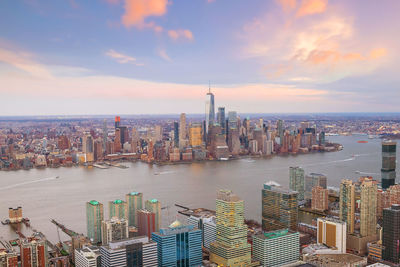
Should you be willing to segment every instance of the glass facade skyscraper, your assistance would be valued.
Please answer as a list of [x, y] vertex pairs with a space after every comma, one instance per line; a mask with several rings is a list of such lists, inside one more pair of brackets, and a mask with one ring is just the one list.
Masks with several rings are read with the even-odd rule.
[[290, 167], [289, 170], [290, 181], [289, 182], [289, 187], [290, 189], [298, 192], [297, 198], [299, 199], [297, 200], [304, 200], [304, 184], [305, 178], [304, 169], [303, 169], [300, 167]]
[[382, 188], [385, 189], [389, 188], [390, 186], [395, 184], [396, 174], [396, 148], [397, 142], [393, 141], [383, 141], [382, 144], [382, 161], [381, 176]]
[[97, 201], [93, 200], [91, 201], [86, 203], [86, 207], [87, 227], [87, 235], [88, 237], [94, 244], [99, 243], [102, 241], [102, 237], [101, 232], [102, 221], [104, 220], [104, 215], [103, 204], [102, 204]]
[[192, 225], [182, 225], [179, 221], [175, 221], [167, 228], [163, 228], [158, 232], [152, 233], [152, 240], [157, 241], [158, 253], [158, 266], [164, 266], [189, 267], [202, 265], [202, 231], [196, 228]]
[[347, 233], [351, 234], [354, 233], [355, 208], [355, 186], [351, 180], [342, 180], [340, 187], [340, 196], [339, 207], [340, 209], [339, 214], [340, 220], [346, 222], [347, 226]]
[[136, 226], [137, 228], [137, 216], [136, 212], [141, 209], [143, 208], [143, 194], [138, 192], [132, 192], [126, 195], [126, 200], [128, 212], [128, 220], [129, 226]]
[[284, 190], [279, 187], [272, 182], [264, 184], [262, 191], [262, 229], [265, 231], [270, 231], [283, 229], [288, 228], [293, 231], [297, 231], [298, 214], [297, 197], [297, 192]]
[[400, 245], [400, 205], [394, 203], [391, 207], [383, 210], [383, 230], [382, 239], [384, 248], [383, 255], [383, 259], [395, 263], [400, 263], [400, 253], [399, 249]]
[[210, 125], [213, 125], [215, 120], [215, 107], [214, 98], [214, 94], [209, 91], [206, 96], [205, 113], [206, 127], [206, 131], [208, 134], [208, 129]]
[[216, 206], [216, 241], [210, 244], [210, 261], [219, 265], [220, 266], [229, 266], [233, 267], [238, 266], [246, 266], [251, 264], [251, 245], [247, 241], [247, 226], [244, 222], [244, 201], [234, 194], [229, 190], [220, 190], [217, 195]]
[[119, 199], [117, 199], [117, 200], [109, 202], [109, 215], [110, 219], [114, 217], [116, 217], [120, 219], [127, 219], [127, 213], [128, 211], [127, 204], [126, 202]]

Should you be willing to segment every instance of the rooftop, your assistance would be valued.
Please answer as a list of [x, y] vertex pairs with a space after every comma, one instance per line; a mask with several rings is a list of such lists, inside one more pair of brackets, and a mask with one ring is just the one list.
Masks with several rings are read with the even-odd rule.
[[123, 201], [119, 199], [116, 200], [112, 203], [116, 204], [120, 204], [124, 202]]
[[92, 205], [98, 205], [99, 203], [99, 202], [95, 200], [91, 200], [89, 203]]
[[283, 230], [272, 231], [258, 234], [257, 237], [264, 239], [272, 239], [288, 235], [289, 234], [296, 233], [291, 231], [290, 231], [287, 229], [281, 229]]

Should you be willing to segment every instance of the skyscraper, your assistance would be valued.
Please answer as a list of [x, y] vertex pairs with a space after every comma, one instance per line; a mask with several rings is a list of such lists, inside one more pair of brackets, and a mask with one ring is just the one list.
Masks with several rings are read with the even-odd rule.
[[103, 204], [102, 204], [95, 200], [86, 203], [86, 207], [87, 227], [87, 235], [90, 240], [95, 244], [101, 242], [101, 223], [104, 219], [104, 215]]
[[322, 211], [328, 210], [329, 204], [329, 199], [328, 201], [329, 195], [329, 190], [327, 189], [325, 189], [319, 186], [315, 186], [312, 190], [312, 194], [311, 207], [313, 210]]
[[215, 115], [215, 109], [214, 98], [214, 94], [212, 94], [210, 88], [209, 91], [206, 96], [205, 113], [206, 127], [206, 131], [208, 134], [208, 130], [210, 126], [214, 125]]
[[383, 209], [383, 230], [382, 239], [384, 248], [383, 255], [383, 259], [395, 263], [399, 263], [400, 259], [400, 253], [399, 249], [400, 245], [400, 205], [394, 204], [389, 208]]
[[174, 123], [174, 147], [179, 147], [179, 124], [176, 120]]
[[376, 229], [377, 221], [377, 183], [371, 179], [365, 178], [361, 184], [361, 198], [360, 221], [360, 233], [362, 237], [367, 236], [376, 235], [377, 231]]
[[142, 236], [146, 236], [151, 237], [151, 234], [156, 231], [155, 228], [155, 214], [156, 213], [145, 210], [142, 209], [137, 211], [138, 227], [138, 234]]
[[355, 208], [355, 186], [351, 180], [343, 179], [340, 185], [340, 196], [339, 207], [340, 209], [339, 216], [342, 221], [346, 222], [347, 226], [347, 233], [350, 234], [354, 233]]
[[220, 266], [245, 266], [251, 264], [251, 245], [247, 243], [247, 226], [244, 222], [244, 201], [234, 194], [229, 190], [220, 190], [217, 195], [216, 206], [216, 226], [217, 230], [216, 241], [210, 244], [210, 261], [219, 265]]
[[185, 143], [187, 134], [186, 131], [186, 115], [185, 113], [181, 113], [180, 117], [179, 130], [179, 148], [181, 149], [187, 144]]
[[114, 201], [109, 201], [109, 217], [110, 219], [114, 217], [116, 217], [120, 219], [127, 219], [127, 215], [128, 211], [127, 202], [118, 199]]
[[312, 188], [316, 186], [320, 186], [325, 189], [327, 188], [327, 178], [325, 175], [316, 173], [311, 173], [305, 176], [304, 189], [305, 187], [304, 195], [304, 199], [311, 199], [312, 195]]
[[189, 130], [189, 145], [193, 147], [197, 147], [202, 145], [202, 128], [201, 124], [195, 123], [194, 123], [190, 125]]
[[229, 111], [228, 114], [228, 129], [225, 130], [235, 129], [239, 128], [237, 126], [238, 123], [237, 120], [237, 112], [235, 111]]
[[120, 116], [115, 116], [115, 128], [118, 128], [120, 125]]
[[161, 228], [160, 231], [152, 234], [152, 239], [157, 242], [158, 254], [158, 262], [159, 266], [202, 266], [202, 235], [200, 230], [191, 225], [184, 225], [178, 221], [174, 221], [168, 228]]
[[128, 222], [124, 219], [119, 219], [115, 217], [114, 217], [109, 220], [105, 221], [102, 222], [102, 244], [106, 246], [109, 242], [122, 240], [128, 238]]
[[396, 148], [397, 142], [393, 141], [383, 141], [382, 144], [382, 161], [381, 176], [382, 188], [385, 189], [389, 188], [390, 186], [395, 184], [396, 174]]
[[262, 227], [264, 231], [269, 231], [283, 229], [288, 228], [294, 231], [297, 231], [298, 214], [297, 197], [297, 192], [284, 190], [279, 187], [273, 182], [269, 182], [264, 184], [262, 191]]
[[108, 120], [104, 119], [103, 124], [103, 150], [105, 153], [106, 149], [108, 135], [107, 126], [107, 121]]
[[137, 228], [137, 216], [136, 212], [141, 209], [143, 208], [143, 194], [138, 192], [132, 192], [128, 194], [126, 194], [126, 200], [128, 212], [128, 220], [129, 226], [136, 226]]
[[304, 179], [305, 181], [304, 171], [305, 170], [300, 167], [290, 167], [289, 170], [290, 181], [289, 182], [289, 188], [294, 191], [297, 191], [298, 193], [297, 197], [299, 201], [304, 199]]
[[145, 209], [151, 212], [155, 213], [155, 230], [157, 233], [160, 229], [161, 225], [161, 203], [156, 199], [150, 199], [152, 200], [147, 200], [145, 203]]
[[342, 221], [331, 218], [317, 218], [317, 244], [323, 244], [331, 248], [335, 248], [341, 253], [346, 253], [346, 223]]
[[218, 107], [217, 120], [217, 121], [221, 127], [222, 129], [222, 134], [226, 134], [225, 119], [225, 107]]
[[36, 237], [29, 237], [21, 240], [20, 248], [21, 262], [21, 267], [48, 267], [48, 261], [46, 240]]

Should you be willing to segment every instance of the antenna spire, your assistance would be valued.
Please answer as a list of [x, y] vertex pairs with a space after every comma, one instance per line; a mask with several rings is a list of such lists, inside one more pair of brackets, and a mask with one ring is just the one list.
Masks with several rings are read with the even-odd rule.
[[210, 83], [210, 79], [209, 82], [209, 93], [211, 93]]

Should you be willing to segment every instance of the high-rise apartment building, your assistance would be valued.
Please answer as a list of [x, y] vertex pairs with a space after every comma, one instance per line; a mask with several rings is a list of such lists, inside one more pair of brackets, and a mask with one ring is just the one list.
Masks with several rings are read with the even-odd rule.
[[102, 245], [106, 245], [110, 242], [117, 241], [125, 239], [127, 239], [129, 235], [128, 230], [128, 224], [127, 220], [114, 217], [107, 221], [103, 221], [102, 224]]
[[275, 185], [274, 182], [269, 182], [264, 184], [262, 191], [262, 227], [264, 231], [268, 231], [284, 229], [289, 228], [290, 230], [297, 231], [298, 216], [297, 195], [297, 191], [290, 191], [284, 190], [278, 186]]
[[128, 207], [127, 202], [118, 199], [114, 201], [109, 201], [109, 217], [110, 219], [114, 217], [116, 217], [120, 219], [127, 219]]
[[360, 233], [362, 237], [367, 236], [376, 235], [377, 231], [376, 226], [377, 228], [377, 183], [370, 178], [366, 178], [362, 181], [361, 186], [361, 200], [360, 205], [361, 203], [360, 214]]
[[305, 189], [304, 198], [307, 199], [311, 199], [312, 195], [312, 188], [316, 186], [320, 186], [325, 189], [327, 188], [327, 178], [325, 175], [316, 173], [311, 173], [305, 176]]
[[182, 149], [186, 144], [187, 137], [186, 126], [186, 115], [185, 113], [181, 113], [180, 117], [179, 130], [179, 148]]
[[200, 230], [191, 225], [184, 225], [178, 221], [174, 221], [168, 228], [161, 228], [159, 232], [152, 233], [152, 240], [157, 241], [158, 255], [158, 262], [159, 266], [202, 266], [202, 235]]
[[138, 192], [132, 192], [128, 194], [126, 194], [126, 200], [128, 212], [128, 220], [129, 226], [136, 226], [137, 228], [137, 216], [136, 212], [141, 209], [143, 208], [143, 194]]
[[202, 128], [201, 124], [195, 123], [194, 123], [190, 125], [189, 130], [189, 145], [192, 147], [197, 147], [202, 145]]
[[145, 203], [145, 208], [146, 210], [154, 213], [155, 215], [155, 231], [157, 232], [160, 230], [161, 226], [161, 202], [156, 199], [150, 199], [152, 200], [147, 200]]
[[3, 267], [18, 267], [18, 255], [17, 253], [12, 251], [8, 251], [5, 249], [0, 249], [0, 266]]
[[47, 249], [46, 240], [38, 237], [29, 237], [21, 240], [20, 249], [21, 263], [21, 267], [48, 267], [48, 256]]
[[298, 193], [297, 197], [299, 201], [304, 199], [304, 190], [305, 186], [304, 184], [305, 178], [304, 169], [303, 169], [300, 167], [290, 167], [289, 170], [289, 174], [290, 178], [289, 183], [289, 188], [294, 191], [297, 191]]
[[328, 210], [329, 206], [329, 190], [327, 189], [325, 189], [319, 186], [315, 186], [312, 190], [312, 195], [311, 208], [314, 210], [320, 211], [324, 211]]
[[138, 227], [138, 235], [143, 236], [151, 237], [151, 234], [156, 231], [155, 214], [156, 213], [148, 211], [143, 209], [137, 211]]
[[340, 195], [339, 206], [340, 210], [339, 212], [339, 216], [342, 221], [346, 222], [347, 226], [347, 233], [350, 234], [354, 233], [355, 210], [355, 186], [351, 180], [343, 179], [340, 185]]
[[205, 112], [206, 128], [206, 133], [208, 133], [208, 130], [210, 126], [214, 125], [215, 117], [215, 111], [214, 94], [210, 92], [212, 91], [209, 88], [209, 91], [206, 96]]
[[300, 242], [299, 232], [288, 231], [288, 229], [280, 230], [262, 233], [257, 234], [253, 236], [253, 255], [256, 260], [260, 262], [262, 266], [279, 266], [286, 265], [297, 262], [299, 260]]
[[400, 205], [394, 204], [389, 208], [383, 209], [383, 229], [382, 240], [384, 248], [383, 255], [383, 259], [393, 263], [399, 264], [400, 260]]
[[342, 253], [346, 253], [346, 223], [342, 221], [330, 218], [317, 218], [317, 244], [324, 244], [330, 248], [335, 248], [338, 252]]
[[396, 148], [397, 142], [393, 141], [383, 141], [382, 144], [382, 158], [381, 179], [382, 188], [385, 189], [389, 188], [390, 186], [395, 184], [396, 174]]
[[112, 242], [111, 241], [108, 245], [100, 247], [101, 259], [101, 267], [120, 267], [124, 266], [147, 267], [158, 267], [157, 252], [157, 243], [150, 241], [148, 237], [136, 237], [120, 241]]
[[208, 249], [210, 248], [210, 244], [216, 241], [216, 217], [214, 216], [195, 216], [191, 215], [188, 219], [188, 224], [193, 225], [193, 226], [198, 228], [198, 229], [202, 230], [202, 238], [203, 246]]
[[104, 219], [104, 213], [103, 204], [102, 204], [95, 200], [93, 200], [86, 203], [86, 207], [87, 229], [87, 235], [88, 237], [94, 244], [101, 243], [102, 239], [101, 232], [101, 223]]
[[217, 120], [218, 124], [221, 126], [222, 130], [222, 134], [226, 134], [226, 129], [225, 112], [225, 107], [218, 107]]
[[217, 233], [215, 242], [211, 243], [210, 248], [210, 261], [221, 266], [229, 266], [233, 267], [238, 266], [245, 266], [251, 264], [251, 245], [247, 243], [247, 226], [244, 222], [244, 201], [234, 194], [229, 190], [220, 190], [217, 195], [216, 206], [216, 225]]

